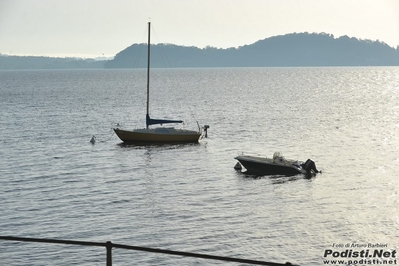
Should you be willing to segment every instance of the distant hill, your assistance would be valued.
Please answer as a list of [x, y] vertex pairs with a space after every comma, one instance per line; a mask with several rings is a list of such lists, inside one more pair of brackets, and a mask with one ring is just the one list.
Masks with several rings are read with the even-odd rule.
[[0, 54], [0, 69], [63, 69], [71, 69], [94, 68], [104, 68], [104, 61], [100, 61], [92, 59], [70, 58], [61, 58], [30, 56], [8, 56]]
[[[399, 66], [399, 48], [395, 49], [382, 42], [366, 40], [361, 40], [344, 36], [337, 38], [330, 34], [320, 33], [294, 33], [268, 38], [251, 44], [236, 48], [221, 49], [210, 47], [202, 49], [195, 47], [186, 47], [169, 44], [158, 44], [152, 46], [151, 66], [156, 67], [164, 66], [166, 62], [172, 67], [259, 67], [282, 66], [386, 66]], [[105, 63], [105, 68], [145, 67], [146, 53], [146, 44], [134, 44], [117, 54], [114, 59]]]
[[[178, 68], [191, 67], [241, 67], [306, 66], [399, 66], [399, 46], [395, 49], [380, 41], [362, 40], [345, 36], [337, 38], [330, 34], [322, 33], [294, 33], [290, 34], [272, 37], [260, 40], [252, 44], [234, 48], [221, 49], [212, 47], [202, 48], [182, 46], [171, 44], [159, 44], [151, 46], [151, 67], [174, 67]], [[34, 57], [0, 56], [0, 69], [40, 69], [104, 68], [137, 68], [146, 67], [147, 54], [147, 44], [133, 44], [117, 54], [112, 60], [99, 61], [90, 59]]]

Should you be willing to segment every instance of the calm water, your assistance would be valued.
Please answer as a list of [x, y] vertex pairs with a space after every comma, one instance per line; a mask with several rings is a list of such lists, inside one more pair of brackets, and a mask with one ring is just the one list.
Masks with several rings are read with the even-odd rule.
[[[117, 123], [129, 128], [143, 127], [145, 122], [145, 70], [0, 71], [0, 101], [1, 105], [0, 128], [0, 235], [106, 242], [110, 240], [116, 243], [285, 263], [289, 261], [301, 265], [322, 265], [324, 251], [336, 244], [359, 243], [382, 243], [387, 245], [386, 250], [399, 250], [399, 68], [266, 68], [153, 70], [152, 74], [151, 113], [153, 117], [183, 119], [185, 128], [196, 129], [196, 122], [210, 125], [209, 137], [197, 145], [150, 146], [123, 146], [110, 129]], [[105, 249], [84, 247], [0, 241], [0, 260], [5, 265], [105, 265]], [[280, 151], [288, 158], [304, 160], [311, 158], [323, 172], [314, 178], [273, 176], [260, 177], [248, 176], [234, 170], [234, 156], [244, 151], [272, 156], [273, 152]], [[226, 265], [226, 263], [114, 249], [114, 265]], [[99, 141], [93, 146], [89, 141], [94, 134]]]

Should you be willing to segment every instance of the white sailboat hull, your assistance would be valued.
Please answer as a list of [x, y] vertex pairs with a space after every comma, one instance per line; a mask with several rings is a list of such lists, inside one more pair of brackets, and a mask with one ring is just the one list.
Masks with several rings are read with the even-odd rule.
[[196, 131], [171, 128], [163, 128], [146, 129], [124, 130], [118, 128], [114, 128], [114, 131], [117, 135], [123, 142], [130, 143], [197, 143], [201, 137], [201, 133]]

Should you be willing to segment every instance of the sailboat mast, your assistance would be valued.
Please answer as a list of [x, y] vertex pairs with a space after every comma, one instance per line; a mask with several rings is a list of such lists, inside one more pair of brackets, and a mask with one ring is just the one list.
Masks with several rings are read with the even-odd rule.
[[[147, 110], [147, 118], [149, 115], [149, 91], [150, 73], [150, 28], [151, 22], [148, 22], [148, 50], [147, 55], [148, 53], [147, 60], [147, 104], [146, 102]], [[147, 130], [148, 128], [148, 123], [147, 125]]]

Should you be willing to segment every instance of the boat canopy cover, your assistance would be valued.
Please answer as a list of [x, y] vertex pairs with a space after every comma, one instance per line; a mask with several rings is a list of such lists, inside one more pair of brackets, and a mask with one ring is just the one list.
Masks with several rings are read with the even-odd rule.
[[156, 124], [160, 124], [175, 123], [183, 123], [183, 121], [181, 120], [173, 120], [157, 119], [151, 119], [149, 115], [147, 113], [146, 118], [146, 124], [147, 126]]

